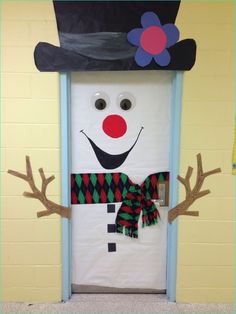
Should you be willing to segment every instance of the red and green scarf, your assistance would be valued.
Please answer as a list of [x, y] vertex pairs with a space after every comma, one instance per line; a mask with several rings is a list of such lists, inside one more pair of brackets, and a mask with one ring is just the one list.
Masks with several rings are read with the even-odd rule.
[[169, 179], [169, 172], [162, 172], [149, 175], [141, 185], [133, 183], [125, 173], [97, 173], [71, 174], [71, 204], [87, 204], [108, 203], [123, 202], [116, 216], [116, 232], [120, 233], [124, 233], [128, 236], [138, 238], [138, 223], [141, 212], [142, 212], [142, 226], [144, 227], [156, 224], [160, 218], [159, 213], [152, 199], [158, 199], [158, 191], [157, 186], [158, 182], [162, 182]]

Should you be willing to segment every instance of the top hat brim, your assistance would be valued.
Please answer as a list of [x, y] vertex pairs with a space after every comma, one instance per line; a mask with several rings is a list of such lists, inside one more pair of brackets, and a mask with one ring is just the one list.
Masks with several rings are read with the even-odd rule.
[[36, 66], [39, 71], [50, 72], [62, 72], [85, 71], [117, 71], [140, 70], [169, 70], [186, 71], [191, 69], [195, 63], [196, 53], [196, 42], [192, 39], [185, 39], [168, 48], [171, 58], [171, 60], [168, 66], [160, 66], [153, 61], [149, 65], [144, 68], [137, 65], [134, 59], [134, 56], [129, 58], [114, 60], [100, 60], [86, 56], [64, 48], [54, 46], [48, 43], [41, 42], [35, 47], [34, 56]]

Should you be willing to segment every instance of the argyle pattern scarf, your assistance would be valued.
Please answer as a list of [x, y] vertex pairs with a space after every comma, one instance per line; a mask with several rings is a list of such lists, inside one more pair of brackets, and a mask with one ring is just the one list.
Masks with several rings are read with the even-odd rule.
[[71, 204], [86, 204], [109, 203], [122, 202], [121, 206], [118, 211], [116, 219], [116, 232], [121, 233], [134, 238], [138, 238], [138, 223], [141, 212], [142, 212], [142, 227], [153, 225], [157, 223], [160, 217], [159, 213], [152, 199], [158, 199], [158, 194], [157, 183], [169, 180], [169, 172], [162, 172], [149, 175], [141, 185], [133, 183], [127, 175], [123, 173], [97, 173], [71, 174]]

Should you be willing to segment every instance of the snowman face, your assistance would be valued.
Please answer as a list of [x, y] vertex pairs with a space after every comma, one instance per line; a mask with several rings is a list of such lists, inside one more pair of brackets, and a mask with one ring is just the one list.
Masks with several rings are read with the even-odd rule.
[[153, 72], [142, 71], [138, 72], [101, 72], [73, 73], [71, 90], [73, 102], [71, 115], [72, 125], [72, 147], [73, 155], [78, 157], [72, 159], [72, 172], [124, 172], [129, 175], [142, 177], [155, 172], [168, 170], [169, 162], [169, 136], [170, 114], [170, 93], [172, 76], [170, 72]]

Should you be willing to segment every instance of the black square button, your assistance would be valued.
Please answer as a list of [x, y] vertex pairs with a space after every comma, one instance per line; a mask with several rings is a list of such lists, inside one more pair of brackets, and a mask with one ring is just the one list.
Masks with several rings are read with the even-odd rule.
[[107, 207], [107, 213], [115, 213], [115, 204], [108, 204]]
[[116, 243], [108, 243], [108, 252], [115, 252], [116, 250]]
[[110, 233], [115, 233], [116, 231], [116, 225], [114, 224], [108, 224], [107, 227], [107, 232]]

